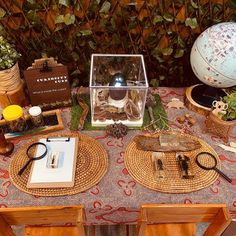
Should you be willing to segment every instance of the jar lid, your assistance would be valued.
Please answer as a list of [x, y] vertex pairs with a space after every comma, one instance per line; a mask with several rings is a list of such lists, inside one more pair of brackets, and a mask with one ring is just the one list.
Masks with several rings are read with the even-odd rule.
[[34, 106], [29, 109], [29, 114], [32, 116], [37, 116], [41, 114], [42, 112], [41, 108], [38, 106]]
[[10, 105], [6, 107], [3, 111], [3, 116], [5, 120], [10, 121], [15, 120], [23, 116], [23, 111], [22, 107], [21, 107], [17, 105]]

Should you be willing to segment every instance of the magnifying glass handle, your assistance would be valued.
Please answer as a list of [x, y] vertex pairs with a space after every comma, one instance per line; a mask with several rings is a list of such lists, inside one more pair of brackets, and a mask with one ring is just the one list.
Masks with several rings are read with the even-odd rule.
[[214, 168], [215, 170], [216, 171], [224, 178], [230, 183], [233, 181], [220, 170], [218, 168]]
[[19, 176], [21, 176], [25, 170], [32, 160], [30, 158], [26, 163], [20, 170], [18, 173]]

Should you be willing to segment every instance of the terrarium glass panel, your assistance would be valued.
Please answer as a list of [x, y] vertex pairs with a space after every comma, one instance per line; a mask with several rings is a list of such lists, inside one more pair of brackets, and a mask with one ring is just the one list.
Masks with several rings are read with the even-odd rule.
[[90, 82], [91, 116], [92, 126], [105, 126], [117, 122], [121, 122], [130, 127], [138, 127], [142, 126], [148, 85], [143, 57], [142, 55], [112, 54], [93, 54], [91, 59]]

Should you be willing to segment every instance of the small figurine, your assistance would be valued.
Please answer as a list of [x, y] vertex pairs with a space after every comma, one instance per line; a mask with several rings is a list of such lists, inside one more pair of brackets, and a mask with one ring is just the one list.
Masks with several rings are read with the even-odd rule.
[[228, 109], [228, 104], [223, 102], [224, 101], [213, 101], [212, 105], [213, 107], [212, 113], [218, 117], [218, 118], [222, 119], [223, 115], [227, 114], [226, 113], [227, 107]]
[[184, 103], [177, 98], [172, 98], [171, 100], [167, 105], [168, 108], [173, 108], [180, 109], [184, 108]]

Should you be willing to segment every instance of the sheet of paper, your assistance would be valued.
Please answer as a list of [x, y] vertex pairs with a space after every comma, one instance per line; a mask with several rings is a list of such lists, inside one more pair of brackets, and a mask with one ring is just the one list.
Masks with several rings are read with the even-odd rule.
[[[76, 138], [70, 138], [70, 141], [67, 142], [63, 141], [58, 141], [54, 140], [53, 142], [49, 142], [45, 139], [41, 139], [38, 141], [47, 144], [48, 153], [45, 157], [40, 160], [34, 161], [31, 172], [31, 176], [29, 184], [46, 183], [63, 183], [72, 182], [74, 177], [74, 168], [76, 157], [75, 159], [76, 149], [77, 143]], [[59, 152], [59, 159], [57, 168], [48, 168], [47, 163], [47, 159], [51, 152]], [[36, 153], [39, 153], [43, 150], [39, 150], [44, 147], [38, 146]]]

